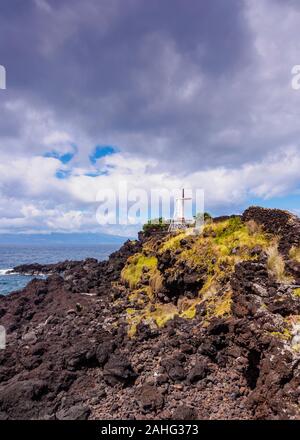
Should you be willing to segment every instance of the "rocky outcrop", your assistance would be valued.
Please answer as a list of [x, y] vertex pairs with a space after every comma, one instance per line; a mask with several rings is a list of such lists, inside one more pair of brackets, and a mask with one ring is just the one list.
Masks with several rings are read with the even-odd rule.
[[[299, 219], [286, 212], [250, 207], [243, 215], [242, 222], [236, 217], [222, 219], [207, 225], [202, 237], [144, 236], [137, 242], [128, 241], [105, 262], [90, 259], [80, 262], [65, 262], [47, 266], [33, 265], [16, 268], [19, 272], [48, 274], [47, 279], [32, 280], [24, 290], [0, 298], [0, 323], [7, 329], [7, 348], [0, 351], [0, 419], [129, 419], [133, 418], [183, 420], [206, 419], [299, 419], [300, 372], [300, 299], [296, 281], [298, 262], [291, 257], [290, 248], [299, 246]], [[280, 263], [284, 264], [289, 276], [278, 280], [270, 270], [267, 249], [274, 239], [279, 239]], [[263, 227], [255, 232], [246, 225], [251, 220]]]
[[279, 246], [279, 250], [286, 255], [292, 246], [300, 247], [300, 225], [299, 218], [287, 211], [276, 209], [269, 209], [258, 207], [250, 207], [243, 213], [242, 220], [247, 221], [252, 220], [263, 226], [266, 231], [280, 236]]

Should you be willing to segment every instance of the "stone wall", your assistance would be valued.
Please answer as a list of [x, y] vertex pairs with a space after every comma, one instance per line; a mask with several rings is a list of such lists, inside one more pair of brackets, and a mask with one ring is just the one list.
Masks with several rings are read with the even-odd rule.
[[263, 226], [265, 231], [276, 235], [280, 238], [279, 243], [279, 250], [286, 255], [292, 246], [300, 247], [300, 218], [287, 211], [276, 209], [270, 209], [253, 206], [245, 210], [242, 216], [242, 220], [245, 221], [253, 220], [257, 223]]

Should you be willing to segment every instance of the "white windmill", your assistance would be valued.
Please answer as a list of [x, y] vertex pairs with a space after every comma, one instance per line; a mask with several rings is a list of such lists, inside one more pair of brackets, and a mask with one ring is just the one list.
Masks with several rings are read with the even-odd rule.
[[181, 229], [186, 229], [188, 226], [190, 222], [185, 219], [184, 211], [185, 201], [192, 200], [191, 198], [187, 197], [185, 197], [184, 190], [183, 188], [182, 190], [182, 197], [178, 198], [176, 198], [175, 205], [174, 214], [173, 218], [170, 223], [168, 231], [170, 232], [175, 231]]

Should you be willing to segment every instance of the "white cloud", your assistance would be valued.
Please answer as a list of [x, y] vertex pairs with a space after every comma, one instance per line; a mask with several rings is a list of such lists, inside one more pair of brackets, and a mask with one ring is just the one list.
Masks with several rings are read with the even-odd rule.
[[[300, 20], [300, 9], [294, 1], [264, 0], [245, 0], [233, 23], [231, 13], [219, 23], [222, 32], [203, 33], [199, 24], [191, 35], [184, 26], [177, 35], [164, 22], [163, 29], [155, 22], [152, 30], [146, 33], [133, 29], [134, 41], [126, 41], [130, 12], [142, 13], [142, 8], [135, 9], [139, 3], [131, 2], [125, 15], [117, 2], [103, 3], [101, 10], [95, 1], [81, 9], [82, 2], [63, 3], [58, 15], [46, 0], [35, 0], [37, 9], [51, 26], [38, 31], [38, 52], [28, 52], [42, 63], [49, 59], [52, 65], [59, 61], [63, 77], [58, 79], [53, 70], [43, 83], [38, 75], [27, 88], [8, 89], [0, 106], [1, 117], [0, 124], [0, 230], [98, 230], [95, 216], [97, 191], [102, 188], [117, 188], [121, 181], [127, 181], [129, 188], [179, 188], [183, 186], [204, 189], [207, 210], [238, 210], [252, 198], [271, 198], [295, 193], [299, 189], [300, 147], [299, 105], [300, 93], [291, 88], [291, 67], [300, 63], [300, 44], [297, 38]], [[89, 154], [96, 143], [117, 145], [123, 152], [97, 160], [96, 168], [89, 162]], [[81, 60], [96, 53], [92, 41], [101, 41], [104, 34], [111, 38], [112, 47], [101, 46], [103, 59], [87, 66]], [[42, 156], [51, 150], [62, 154], [71, 151], [72, 145], [79, 146], [71, 165], [63, 165], [58, 159]], [[233, 40], [228, 34], [230, 48], [220, 43], [226, 24], [237, 34]], [[71, 173], [67, 179], [58, 179], [55, 174], [60, 170]], [[97, 171], [109, 173], [93, 177], [85, 174]], [[76, 34], [77, 30], [92, 31], [85, 40], [85, 34]], [[115, 69], [120, 64], [124, 70], [120, 78]], [[125, 46], [132, 48], [122, 59], [121, 55]], [[77, 44], [76, 40], [83, 41], [84, 52]], [[123, 229], [107, 227], [108, 231]]]
[[[109, 174], [92, 177], [85, 175], [86, 169], [74, 169], [71, 177], [64, 179], [57, 179], [54, 174], [61, 166], [61, 162], [53, 158], [37, 157], [29, 159], [19, 159], [9, 164], [2, 164], [0, 168], [0, 186], [2, 194], [2, 210], [10, 197], [14, 208], [14, 217], [3, 217], [0, 223], [0, 228], [11, 230], [15, 228], [50, 230], [104, 230], [96, 221], [97, 191], [109, 188], [118, 191], [120, 182], [126, 182], [128, 189], [142, 189], [148, 192], [152, 189], [178, 189], [183, 186], [195, 189], [205, 189], [205, 210], [215, 210], [221, 206], [231, 207], [233, 211], [238, 210], [252, 197], [267, 198], [286, 195], [294, 191], [299, 182], [300, 156], [297, 147], [289, 147], [273, 156], [269, 155], [264, 161], [245, 165], [239, 168], [229, 169], [220, 167], [183, 175], [179, 175], [155, 171], [156, 161], [152, 159], [147, 161], [122, 153], [107, 157], [102, 161], [105, 166], [112, 166]], [[133, 230], [119, 227], [115, 231], [126, 230]], [[111, 225], [107, 230], [113, 230]]]

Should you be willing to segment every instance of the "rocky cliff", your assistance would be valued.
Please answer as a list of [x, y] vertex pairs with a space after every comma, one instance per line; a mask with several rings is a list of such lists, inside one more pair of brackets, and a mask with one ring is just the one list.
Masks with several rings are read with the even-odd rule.
[[251, 207], [241, 216], [224, 217], [206, 223], [202, 235], [140, 234], [139, 240], [127, 242], [104, 263], [91, 259], [80, 262], [65, 262], [54, 265], [41, 266], [36, 264], [16, 268], [19, 272], [48, 273], [47, 280], [34, 280], [22, 291], [0, 298], [0, 323], [7, 328], [7, 348], [0, 351], [0, 419], [83, 419], [87, 418], [166, 419], [300, 419], [300, 219], [287, 212]]

